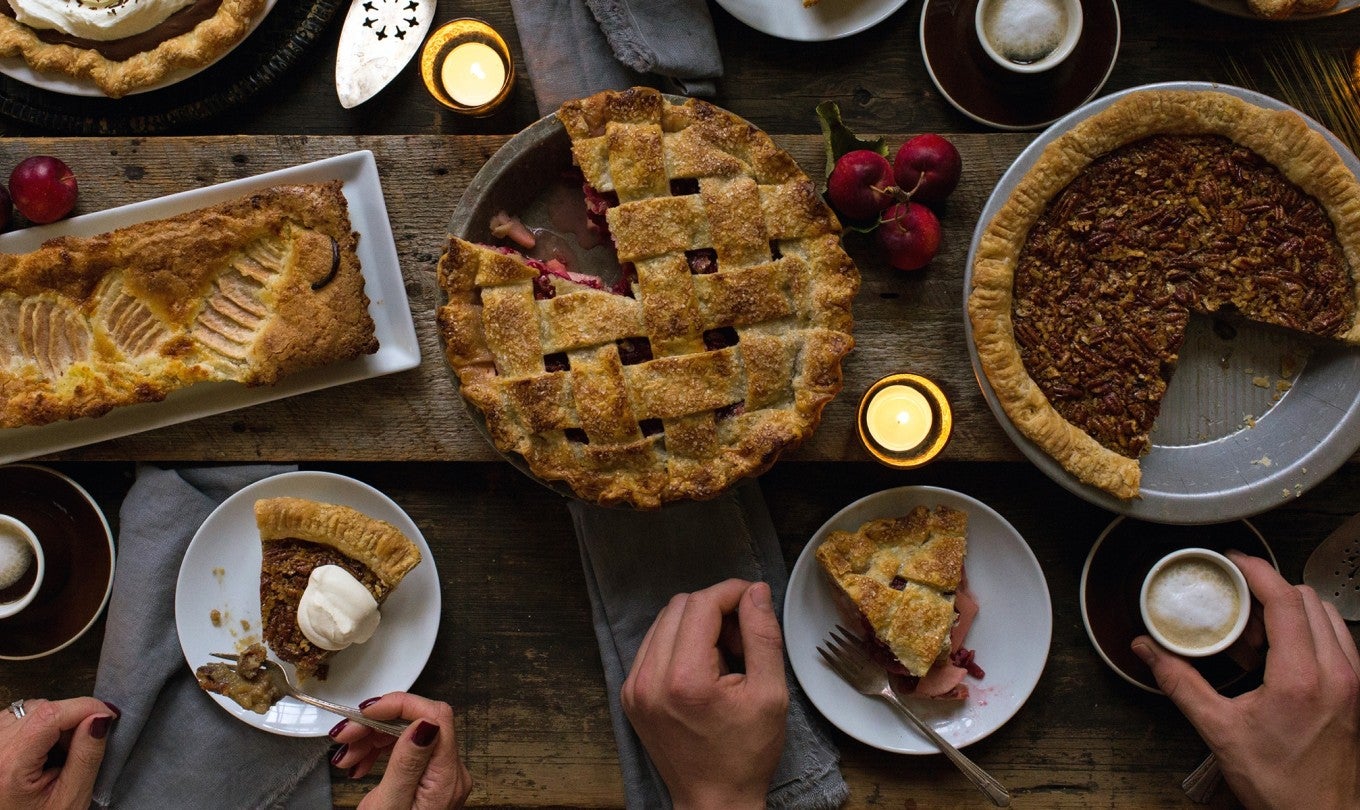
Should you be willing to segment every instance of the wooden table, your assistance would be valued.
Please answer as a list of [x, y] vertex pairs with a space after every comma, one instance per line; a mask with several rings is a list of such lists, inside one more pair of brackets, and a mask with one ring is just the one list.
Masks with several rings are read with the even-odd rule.
[[[1, 121], [0, 165], [39, 151], [69, 157], [81, 180], [81, 211], [91, 211], [364, 148], [376, 154], [424, 361], [418, 369], [61, 453], [46, 459], [91, 489], [114, 521], [136, 463], [292, 461], [357, 477], [390, 494], [418, 522], [434, 551], [444, 585], [442, 621], [434, 656], [413, 689], [454, 704], [465, 756], [476, 781], [473, 803], [484, 806], [620, 807], [622, 790], [600, 666], [571, 524], [563, 501], [502, 462], [475, 430], [450, 383], [432, 321], [438, 301], [434, 272], [448, 215], [473, 174], [507, 136], [538, 117], [523, 73], [511, 103], [493, 118], [469, 121], [437, 111], [410, 68], [379, 98], [350, 112], [339, 108], [331, 85], [339, 17], [311, 61], [286, 75], [258, 103], [165, 138], [51, 139], [32, 127]], [[790, 564], [816, 529], [841, 506], [868, 493], [908, 483], [959, 489], [993, 506], [1025, 536], [1043, 565], [1053, 599], [1054, 631], [1047, 668], [1034, 694], [1014, 719], [969, 752], [1013, 790], [1018, 807], [1188, 806], [1177, 785], [1206, 749], [1170, 703], [1129, 686], [1104, 666], [1086, 639], [1078, 608], [1077, 582], [1088, 547], [1113, 516], [1071, 495], [1021, 458], [981, 398], [965, 348], [961, 316], [963, 263], [980, 210], [996, 180], [1033, 134], [988, 132], [946, 105], [925, 76], [916, 44], [920, 5], [913, 1], [880, 26], [844, 41], [799, 45], [756, 34], [713, 6], [727, 71], [718, 101], [772, 132], [814, 176], [821, 174], [822, 154], [812, 109], [821, 99], [836, 99], [853, 128], [887, 133], [893, 146], [920, 130], [949, 132], [964, 157], [965, 175], [944, 216], [944, 247], [930, 269], [909, 275], [887, 269], [872, 245], [856, 235], [846, 241], [864, 276], [855, 308], [857, 348], [845, 364], [846, 391], [829, 407], [816, 437], [762, 478], [762, 485]], [[1360, 15], [1285, 26], [1238, 20], [1177, 0], [1125, 3], [1122, 53], [1105, 91], [1161, 80], [1229, 78], [1226, 58], [1298, 35], [1336, 49], [1353, 46]], [[955, 404], [955, 435], [941, 460], [917, 472], [896, 472], [872, 463], [852, 435], [853, 404], [872, 379], [899, 369], [922, 371], [940, 382]], [[985, 806], [985, 802], [943, 758], [885, 755], [836, 733], [853, 806]], [[1294, 582], [1311, 547], [1360, 505], [1360, 466], [1353, 461], [1300, 497], [1284, 500], [1254, 519]], [[103, 625], [65, 651], [38, 661], [0, 663], [0, 706], [20, 696], [76, 696], [92, 689]], [[509, 35], [517, 58], [522, 54], [507, 4], [490, 0], [440, 3], [439, 21], [461, 15], [481, 16]], [[374, 780], [351, 784], [336, 774], [335, 804], [353, 806]], [[1221, 790], [1213, 806], [1233, 806]]]

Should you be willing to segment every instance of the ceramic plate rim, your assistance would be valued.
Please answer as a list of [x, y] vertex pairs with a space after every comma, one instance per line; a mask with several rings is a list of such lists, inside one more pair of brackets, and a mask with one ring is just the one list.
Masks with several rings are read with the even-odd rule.
[[0, 463], [11, 462], [185, 422], [275, 400], [410, 369], [420, 365], [420, 351], [374, 156], [370, 150], [360, 150], [274, 171], [88, 213], [55, 223], [0, 235], [0, 250], [19, 253], [37, 248], [44, 240], [64, 235], [87, 236], [139, 222], [161, 218], [229, 200], [251, 191], [279, 184], [342, 180], [353, 230], [359, 234], [358, 254], [379, 346], [375, 354], [298, 372], [271, 386], [248, 387], [228, 382], [199, 384], [174, 392], [165, 401], [122, 406], [100, 417], [62, 421], [35, 427], [18, 427], [0, 431]]
[[[1139, 498], [1124, 501], [1080, 481], [1017, 429], [1003, 410], [982, 369], [968, 312], [974, 263], [980, 238], [1006, 198], [1048, 145], [1076, 124], [1128, 95], [1153, 90], [1191, 90], [1225, 92], [1266, 108], [1294, 111], [1328, 140], [1350, 170], [1360, 176], [1360, 160], [1339, 140], [1313, 119], [1281, 101], [1252, 90], [1216, 82], [1178, 81], [1137, 86], [1113, 93], [1082, 106], [1055, 122], [1027, 145], [1003, 173], [983, 207], [970, 242], [964, 269], [962, 320], [971, 363], [981, 391], [997, 422], [1027, 459], [1065, 489], [1102, 508], [1142, 520], [1185, 525], [1228, 522], [1261, 513], [1280, 504], [1279, 494], [1284, 488], [1294, 498], [1329, 476], [1360, 446], [1360, 408], [1350, 407], [1312, 452], [1288, 464], [1250, 466], [1244, 458], [1238, 469], [1250, 469], [1261, 478], [1216, 492], [1186, 494], [1147, 489], [1147, 475]], [[1205, 444], [1176, 447], [1154, 445], [1142, 463], [1158, 451], [1167, 458], [1183, 453], [1193, 453]], [[1349, 452], [1338, 451], [1347, 435], [1352, 436]], [[1241, 437], [1245, 431], [1238, 431], [1216, 441]], [[1355, 402], [1360, 402], [1360, 385], [1353, 391]], [[1259, 426], [1252, 432], [1252, 439], [1260, 439]]]
[[0, 660], [20, 661], [33, 660], [49, 656], [66, 648], [81, 638], [91, 629], [105, 609], [110, 599], [117, 559], [113, 533], [104, 511], [84, 487], [66, 474], [47, 466], [29, 463], [4, 464], [8, 467], [21, 467], [38, 470], [58, 477], [71, 487], [90, 504], [102, 524], [109, 554], [109, 571], [103, 595], [98, 607], [80, 630], [61, 643], [44, 651], [29, 655], [17, 656], [0, 654]]
[[[808, 28], [786, 24], [790, 14], [818, 14], [818, 6], [805, 8], [790, 1], [790, 8], [781, 13], [763, 15], [758, 12], [770, 8], [770, 3], [759, 0], [716, 0], [717, 4], [742, 23], [755, 30], [779, 38], [792, 41], [814, 42], [835, 40], [857, 34], [882, 22], [906, 4], [909, 0], [874, 0], [870, 3], [858, 4], [857, 9], [863, 9], [861, 13], [849, 13], [850, 21], [840, 25], [812, 25]], [[841, 0], [821, 0], [829, 6]]]
[[[1029, 699], [1046, 666], [1053, 630], [1052, 603], [1043, 569], [1026, 541], [1004, 517], [983, 502], [963, 493], [935, 486], [915, 485], [882, 490], [860, 498], [839, 510], [812, 535], [793, 566], [785, 598], [784, 623], [788, 656], [798, 682], [811, 702], [826, 719], [850, 737], [880, 750], [904, 754], [938, 754], [938, 749], [912, 729], [886, 705], [869, 696], [861, 695], [825, 668], [814, 650], [831, 626], [810, 615], [825, 607], [812, 604], [815, 600], [832, 600], [832, 586], [818, 573], [813, 551], [831, 530], [854, 530], [862, 520], [899, 515], [917, 504], [944, 504], [967, 511], [970, 516], [970, 543], [982, 542], [971, 537], [972, 527], [983, 518], [999, 533], [989, 545], [1012, 548], [1026, 567], [1042, 615], [1025, 619], [1038, 618], [1043, 638], [1042, 646], [1031, 644], [1037, 663], [1030, 672], [1019, 672], [1011, 683], [1015, 688], [1005, 707], [984, 723], [973, 726], [963, 733], [935, 727], [959, 749], [986, 738], [1008, 722]], [[964, 711], [976, 711], [980, 691], [997, 684], [985, 680], [968, 684], [974, 693]], [[978, 594], [982, 608], [975, 629], [997, 622], [989, 617], [986, 595]], [[980, 660], [990, 677], [1004, 669], [999, 665], [987, 666], [986, 652], [980, 650]], [[853, 721], [856, 712], [873, 716], [872, 726]], [[987, 705], [1000, 699], [994, 696]]]
[[[0, 58], [0, 74], [36, 88], [69, 96], [97, 98], [110, 98], [92, 80], [51, 73], [46, 73], [35, 70], [20, 56]], [[154, 85], [137, 89], [125, 94], [131, 96], [154, 91], [179, 83], [207, 69], [228, 55], [243, 43], [262, 23], [276, 4], [278, 0], [265, 0], [265, 7], [252, 22], [243, 36], [229, 48], [206, 64], [190, 68], [179, 68]]]
[[[209, 661], [209, 652], [234, 652], [236, 640], [226, 628], [242, 616], [242, 607], [230, 606], [232, 619], [221, 628], [211, 628], [207, 613], [221, 601], [222, 595], [207, 597], [193, 586], [215, 581], [224, 589], [228, 580], [236, 580], [239, 590], [258, 593], [259, 542], [249, 545], [245, 558], [237, 557], [232, 564], [235, 570], [249, 569], [247, 574], [234, 576], [229, 569], [219, 581], [209, 572], [193, 570], [196, 559], [209, 553], [209, 546], [231, 542], [230, 532], [220, 530], [219, 523], [231, 521], [233, 513], [253, 514], [249, 507], [254, 498], [284, 496], [304, 497], [347, 505], [364, 502], [365, 513], [398, 526], [419, 548], [423, 558], [384, 605], [385, 622], [393, 609], [415, 613], [410, 634], [393, 633], [391, 624], [380, 624], [377, 637], [343, 652], [332, 668], [382, 665], [376, 682], [365, 681], [365, 695], [352, 698], [352, 706], [369, 696], [408, 689], [421, 674], [433, 650], [442, 616], [442, 598], [439, 576], [432, 551], [414, 520], [389, 496], [369, 484], [340, 474], [322, 471], [290, 471], [259, 480], [237, 491], [217, 506], [196, 531], [187, 548], [177, 575], [175, 594], [175, 624], [181, 652], [190, 670]], [[337, 720], [335, 715], [305, 705], [288, 696], [263, 715], [246, 709], [224, 696], [205, 692], [223, 710], [250, 726], [286, 737], [323, 737]], [[307, 684], [308, 691], [315, 696], [345, 702], [333, 692], [338, 673], [334, 670], [330, 680]], [[301, 710], [313, 717], [310, 726], [291, 721], [280, 715]], [[252, 517], [242, 517], [237, 534], [253, 534], [258, 538]], [[252, 634], [258, 636], [259, 610], [257, 595], [254, 600]], [[382, 663], [383, 654], [394, 650], [401, 654]], [[216, 645], [226, 645], [227, 649], [207, 649]], [[242, 575], [249, 580], [244, 586], [239, 584]]]

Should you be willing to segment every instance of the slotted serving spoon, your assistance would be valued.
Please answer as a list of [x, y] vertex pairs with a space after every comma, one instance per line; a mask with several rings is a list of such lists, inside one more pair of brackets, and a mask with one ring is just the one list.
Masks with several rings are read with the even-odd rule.
[[1311, 554], [1304, 567], [1303, 582], [1315, 590], [1320, 598], [1333, 604], [1343, 619], [1350, 621], [1360, 621], [1360, 580], [1357, 576], [1360, 571], [1360, 515], [1354, 515], [1346, 521], [1323, 541]]

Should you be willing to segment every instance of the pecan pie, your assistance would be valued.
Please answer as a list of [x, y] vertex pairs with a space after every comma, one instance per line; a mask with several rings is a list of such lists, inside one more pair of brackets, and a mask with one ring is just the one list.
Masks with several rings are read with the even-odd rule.
[[973, 666], [971, 653], [960, 646], [976, 612], [976, 601], [965, 591], [964, 570], [967, 542], [968, 513], [943, 505], [934, 507], [917, 506], [905, 516], [870, 520], [854, 532], [833, 531], [815, 550], [816, 559], [844, 599], [846, 612], [855, 615], [873, 642], [871, 651], [891, 672], [910, 678], [905, 690], [919, 692], [922, 696], [960, 698], [968, 694], [959, 681]]
[[265, 0], [0, 0], [0, 57], [21, 57], [36, 71], [92, 81], [108, 96], [117, 98], [139, 89], [155, 86], [176, 70], [204, 66], [218, 58], [243, 38], [265, 7]]
[[981, 365], [1004, 410], [1018, 429], [1084, 482], [1128, 500], [1139, 493], [1140, 461], [1180, 349], [1188, 319], [1195, 313], [1224, 313], [1322, 338], [1358, 343], [1356, 268], [1360, 267], [1360, 185], [1325, 139], [1293, 112], [1268, 110], [1223, 93], [1199, 91], [1146, 91], [1129, 95], [1075, 126], [1048, 146], [983, 233], [977, 252], [968, 307]]
[[841, 388], [840, 360], [853, 347], [851, 302], [858, 287], [858, 273], [839, 243], [840, 225], [794, 160], [760, 131], [723, 110], [694, 99], [675, 105], [654, 90], [632, 89], [566, 103], [558, 113], [587, 184], [587, 197], [608, 206], [604, 217], [627, 283], [617, 294], [590, 279], [502, 250], [450, 238], [438, 275], [449, 301], [437, 315], [449, 360], [460, 380], [462, 394], [481, 411], [498, 449], [523, 456], [531, 470], [542, 479], [564, 482], [584, 500], [651, 508], [672, 500], [712, 498], [738, 478], [758, 474], [812, 433], [825, 406]]
[[117, 406], [164, 399], [171, 391], [204, 381], [233, 381], [250, 385], [272, 384], [289, 373], [374, 352], [378, 348], [341, 185], [338, 181], [327, 184], [273, 187], [230, 202], [85, 238], [60, 237], [26, 254], [0, 254], [0, 428], [102, 415]]
[[263, 640], [279, 658], [294, 664], [301, 678], [326, 678], [332, 651], [312, 644], [299, 625], [298, 607], [314, 569], [326, 565], [339, 566], [360, 582], [380, 605], [422, 558], [419, 548], [396, 527], [348, 507], [296, 498], [281, 497], [257, 500], [254, 508], [262, 546], [260, 593]]

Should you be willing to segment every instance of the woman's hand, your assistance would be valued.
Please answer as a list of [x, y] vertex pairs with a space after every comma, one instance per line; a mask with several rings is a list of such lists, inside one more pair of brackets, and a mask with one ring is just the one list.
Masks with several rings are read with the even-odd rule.
[[24, 717], [17, 717], [11, 709], [0, 709], [0, 806], [10, 810], [36, 810], [40, 808], [84, 810], [89, 807], [111, 724], [118, 716], [117, 709], [90, 696], [54, 701], [34, 699], [23, 701]]
[[[733, 579], [695, 593], [676, 595], [660, 612], [643, 641], [621, 692], [622, 707], [666, 784], [677, 807], [764, 807], [769, 783], [783, 750], [789, 697], [785, 677], [782, 636], [767, 584]], [[744, 673], [728, 671], [723, 655], [744, 657]], [[725, 634], [724, 620], [734, 616], [739, 624], [739, 634]]]
[[1262, 686], [1231, 700], [1217, 693], [1187, 661], [1166, 651], [1145, 635], [1133, 641], [1133, 650], [1151, 667], [1160, 687], [1184, 713], [1218, 757], [1226, 780], [1240, 801], [1252, 808], [1360, 808], [1360, 656], [1347, 626], [1332, 605], [1324, 603], [1309, 586], [1290, 586], [1266, 561], [1233, 552], [1229, 555], [1244, 573], [1254, 595], [1262, 603], [1266, 635], [1269, 643]]
[[406, 719], [413, 721], [399, 739], [349, 721], [343, 721], [330, 731], [330, 736], [342, 744], [331, 760], [334, 766], [347, 769], [351, 778], [360, 778], [368, 773], [379, 758], [390, 753], [390, 757], [379, 785], [367, 794], [358, 806], [370, 810], [406, 808], [425, 810], [461, 808], [471, 792], [472, 780], [458, 753], [453, 711], [448, 704], [403, 692], [396, 692], [362, 703], [359, 708], [366, 716], [380, 720]]

